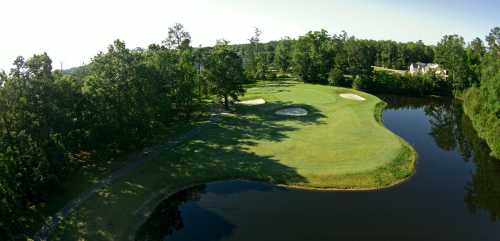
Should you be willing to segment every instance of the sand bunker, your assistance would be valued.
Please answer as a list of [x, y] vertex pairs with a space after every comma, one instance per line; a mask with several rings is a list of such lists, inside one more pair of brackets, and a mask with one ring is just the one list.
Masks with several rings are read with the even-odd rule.
[[341, 97], [347, 99], [359, 101], [363, 101], [366, 99], [362, 97], [357, 95], [348, 93], [343, 93], [345, 94], [340, 94]]
[[306, 109], [298, 107], [291, 107], [289, 108], [281, 109], [275, 112], [276, 115], [291, 116], [305, 116], [309, 113], [308, 112]]
[[264, 104], [267, 102], [263, 99], [253, 99], [255, 100], [251, 100], [241, 101], [237, 103], [239, 104], [249, 106], [260, 105]]

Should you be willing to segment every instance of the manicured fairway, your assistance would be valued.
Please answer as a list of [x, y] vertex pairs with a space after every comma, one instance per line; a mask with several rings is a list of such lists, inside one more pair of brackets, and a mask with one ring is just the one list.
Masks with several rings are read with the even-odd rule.
[[[280, 184], [307, 188], [372, 189], [386, 187], [402, 181], [412, 174], [416, 155], [413, 149], [401, 139], [386, 129], [378, 120], [383, 104], [377, 97], [353, 90], [292, 82], [260, 82], [248, 88], [243, 100], [264, 99], [266, 103], [261, 105], [238, 105], [233, 112], [221, 115], [221, 121], [202, 129], [200, 134], [173, 151], [167, 152], [141, 166], [129, 175], [113, 184], [85, 203], [54, 233], [53, 238], [57, 239], [118, 240], [133, 239], [135, 229], [158, 202], [176, 190], [191, 185], [216, 180], [240, 178], [265, 181]], [[308, 115], [295, 117], [275, 115], [275, 111], [292, 106], [307, 109]], [[367, 99], [360, 101], [341, 98], [340, 93], [352, 93]]]

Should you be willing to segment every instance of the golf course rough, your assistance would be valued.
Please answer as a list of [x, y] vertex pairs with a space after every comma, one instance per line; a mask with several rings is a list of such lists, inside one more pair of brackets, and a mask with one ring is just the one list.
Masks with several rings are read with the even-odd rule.
[[[380, 118], [385, 103], [373, 95], [349, 89], [295, 82], [259, 82], [247, 87], [247, 93], [241, 100], [264, 99], [266, 103], [259, 105], [235, 105], [235, 110], [229, 115], [221, 115], [219, 121], [200, 129], [199, 134], [172, 150], [162, 152], [124, 177], [116, 181], [85, 202], [63, 222], [51, 236], [51, 240], [133, 240], [135, 231], [161, 200], [177, 191], [189, 186], [218, 180], [241, 179], [262, 181], [297, 188], [344, 190], [367, 190], [385, 188], [402, 182], [414, 173], [416, 153], [410, 145], [382, 125]], [[304, 108], [309, 114], [298, 117], [278, 116], [274, 112], [291, 106]], [[352, 93], [365, 98], [365, 101], [355, 101], [339, 97], [340, 93]]]

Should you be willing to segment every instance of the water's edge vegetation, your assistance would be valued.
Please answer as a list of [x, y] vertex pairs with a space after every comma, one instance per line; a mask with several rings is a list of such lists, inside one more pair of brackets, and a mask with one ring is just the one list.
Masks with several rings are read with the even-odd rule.
[[[479, 134], [491, 148], [493, 156], [500, 156], [500, 31], [500, 27], [493, 28], [484, 41], [478, 38], [467, 44], [459, 35], [445, 35], [436, 46], [426, 45], [421, 41], [405, 43], [359, 39], [346, 33], [330, 34], [325, 30], [310, 31], [295, 39], [286, 38], [266, 43], [260, 43], [261, 31], [257, 29], [249, 44], [231, 44], [223, 39], [210, 47], [192, 47], [190, 35], [180, 23], [169, 29], [168, 37], [160, 44], [153, 43], [144, 48], [129, 49], [122, 40], [115, 40], [105, 52], [98, 53], [89, 64], [68, 70], [54, 70], [48, 53], [36, 54], [26, 59], [21, 56], [15, 59], [9, 73], [0, 71], [0, 217], [0, 240], [24, 240], [32, 235], [45, 220], [99, 181], [141, 155], [148, 155], [148, 147], [167, 141], [175, 141], [180, 134], [211, 119], [212, 110], [219, 112], [235, 110], [234, 102], [248, 91], [250, 85], [256, 85], [267, 80], [281, 87], [290, 87], [286, 80], [298, 81], [312, 88], [344, 89], [357, 93], [391, 93], [421, 96], [431, 95], [464, 97], [464, 108]], [[234, 112], [223, 116], [218, 132], [225, 129], [231, 140], [225, 143], [220, 138], [204, 139], [194, 145], [215, 154], [203, 163], [206, 170], [191, 166], [199, 175], [205, 175], [210, 166], [218, 165], [220, 155], [237, 156], [253, 162], [253, 170], [248, 166], [230, 166], [223, 178], [258, 176], [262, 180], [277, 183], [307, 185], [305, 178], [287, 165], [277, 165], [272, 155], [260, 156], [242, 150], [253, 147], [243, 141], [250, 137], [270, 140], [263, 152], [270, 154], [275, 142], [280, 142], [298, 126], [264, 122], [269, 114], [244, 110], [244, 118], [235, 117]], [[334, 188], [349, 189], [367, 189], [392, 185], [412, 175], [417, 156], [412, 147], [403, 140], [387, 144], [389, 148], [403, 146], [398, 155], [388, 157], [394, 165], [367, 171], [372, 164], [362, 162], [358, 168], [366, 171], [328, 177], [315, 177], [316, 185], [312, 188], [325, 188], [330, 180], [339, 184]], [[444, 75], [435, 71], [419, 74], [409, 74], [408, 66], [416, 62], [435, 62], [448, 72]], [[286, 102], [273, 102], [269, 108], [282, 108], [294, 104], [301, 105], [318, 97], [313, 94], [289, 96]], [[303, 105], [312, 115], [297, 122], [318, 126], [325, 117], [318, 107], [325, 107], [317, 102], [317, 106]], [[171, 161], [183, 159], [179, 153], [166, 153], [164, 163], [154, 163], [172, 168], [182, 164]], [[384, 128], [379, 118], [384, 105], [378, 102], [369, 113]], [[319, 155], [326, 149], [331, 137], [310, 147]], [[360, 138], [357, 144], [369, 146], [373, 144]], [[272, 94], [285, 94], [288, 90], [281, 89]], [[93, 208], [102, 211], [94, 199]], [[259, 94], [247, 93], [246, 99]], [[309, 143], [296, 139], [302, 146]], [[356, 114], [363, 115], [368, 111], [362, 110]], [[217, 131], [208, 131], [217, 136]]]
[[[138, 226], [164, 197], [190, 186], [214, 181], [240, 179], [265, 182], [289, 188], [352, 191], [381, 189], [391, 187], [406, 180], [414, 173], [416, 152], [410, 145], [384, 127], [380, 120], [380, 116], [386, 104], [376, 97], [362, 92], [348, 89], [290, 82], [282, 83], [283, 87], [273, 87], [281, 82], [265, 82], [248, 92], [250, 96], [254, 94], [267, 99], [270, 103], [256, 107], [239, 107], [231, 113], [221, 117], [220, 123], [203, 129], [199, 136], [172, 151], [164, 152], [131, 174], [106, 188], [106, 196], [99, 195], [89, 200], [66, 219], [54, 234], [52, 238], [73, 239], [78, 237], [73, 231], [80, 222], [86, 223], [87, 230], [92, 230], [85, 237], [92, 239], [99, 239], [99, 234], [94, 231], [99, 229], [108, 236], [118, 240], [126, 239], [125, 235]], [[351, 105], [370, 128], [358, 130], [366, 133], [364, 144], [367, 153], [361, 157], [363, 161], [382, 163], [380, 167], [370, 171], [356, 173], [356, 165], [350, 170], [354, 173], [335, 175], [337, 161], [335, 157], [328, 155], [317, 155], [298, 163], [293, 161], [295, 155], [306, 151], [293, 152], [284, 146], [271, 148], [273, 154], [267, 154], [267, 145], [289, 142], [297, 142], [303, 138], [299, 136], [290, 137], [287, 133], [292, 130], [307, 136], [311, 131], [323, 133], [328, 132], [339, 136], [341, 129], [351, 129], [350, 125], [334, 129], [324, 129], [333, 123], [325, 123], [327, 116], [334, 116], [333, 122], [343, 123], [341, 110], [350, 111]], [[289, 107], [288, 98], [306, 98], [309, 92], [318, 97], [306, 107], [310, 110], [311, 116], [288, 119], [274, 116], [274, 110], [282, 105], [276, 105], [282, 102]], [[366, 98], [366, 103], [341, 99], [337, 94], [351, 91]], [[388, 160], [372, 151], [386, 148], [388, 154], [394, 152], [395, 158]], [[389, 142], [385, 142], [380, 138], [378, 143], [370, 139], [370, 135], [386, 137]], [[308, 162], [323, 166], [316, 174]], [[112, 221], [113, 227], [102, 229], [104, 224]], [[316, 158], [322, 158], [329, 162], [314, 163]], [[332, 99], [328, 105], [316, 105], [324, 102]], [[109, 207], [109, 197], [113, 197], [113, 205]], [[303, 128], [316, 128], [306, 131], [299, 131]], [[334, 146], [340, 151], [347, 147]], [[242, 143], [232, 142], [236, 137]], [[351, 153], [354, 159], [360, 153]], [[330, 108], [319, 111], [314, 108]], [[396, 143], [388, 146], [382, 143]], [[317, 142], [313, 138], [307, 142]], [[353, 151], [357, 149], [350, 145]]]
[[[497, 224], [495, 221], [500, 213], [498, 206], [499, 195], [497, 182], [500, 164], [497, 160], [488, 157], [489, 152], [484, 142], [478, 137], [466, 115], [462, 111], [461, 102], [450, 98], [414, 98], [405, 104], [404, 97], [383, 95], [378, 97], [391, 104], [387, 110], [391, 113], [386, 116], [387, 126], [396, 133], [409, 137], [403, 133], [411, 128], [428, 128], [419, 131], [420, 135], [414, 138], [428, 137], [432, 140], [415, 145], [427, 157], [420, 166], [423, 172], [416, 178], [412, 178], [408, 184], [388, 191], [345, 194], [336, 192], [324, 194], [322, 200], [326, 197], [335, 197], [323, 202], [328, 206], [342, 206], [342, 204], [356, 203], [356, 207], [364, 207], [347, 213], [341, 212], [342, 208], [331, 210], [325, 221], [309, 220], [316, 223], [329, 222], [336, 222], [338, 228], [344, 221], [343, 215], [353, 216], [370, 211], [372, 222], [355, 220], [357, 224], [364, 225], [364, 230], [373, 230], [366, 227], [382, 221], [396, 223], [400, 222], [391, 215], [385, 219], [375, 213], [384, 213], [387, 203], [394, 202], [390, 209], [405, 211], [403, 216], [408, 220], [415, 220], [421, 217], [428, 217], [435, 209], [418, 209], [422, 205], [433, 205], [438, 208], [443, 205], [440, 213], [454, 213], [454, 215], [440, 215], [431, 220], [425, 220], [426, 230], [420, 237], [430, 240], [445, 237], [456, 240], [471, 240], [477, 237], [495, 237]], [[207, 211], [224, 210], [228, 206], [247, 207], [252, 208], [252, 201], [244, 201], [260, 195], [270, 201], [256, 210], [266, 210], [280, 205], [272, 205], [273, 201], [278, 203], [282, 202], [269, 197], [269, 192], [276, 192], [265, 188], [244, 190], [249, 187], [245, 184], [242, 190], [233, 187], [242, 181], [216, 181], [189, 191], [184, 189], [177, 194], [165, 196], [151, 207], [153, 211], [134, 228], [136, 240], [147, 240], [152, 236], [158, 240], [178, 237], [180, 232], [184, 235], [202, 232], [204, 227], [209, 226], [219, 230], [226, 230], [218, 224], [220, 219], [216, 218], [198, 222], [199, 218]], [[405, 112], [425, 112], [428, 119], [415, 119], [402, 125], [404, 131], [400, 133], [391, 123], [398, 120], [397, 115]], [[412, 225], [403, 225], [396, 236], [393, 230], [380, 231], [374, 228], [374, 236], [396, 239], [406, 237], [409, 230], [413, 230]], [[446, 162], [446, 166], [453, 166], [453, 171], [443, 173], [442, 162], [428, 159], [445, 154], [450, 151], [458, 154]], [[254, 230], [262, 227], [257, 224], [246, 225], [245, 219], [254, 220], [258, 215], [249, 215], [241, 219], [230, 219], [227, 223], [237, 225], [243, 223], [242, 228]], [[414, 190], [434, 192], [440, 195], [439, 201], [420, 197]], [[442, 181], [429, 186], [425, 178], [434, 178], [437, 173]], [[235, 217], [234, 210], [216, 212], [223, 217]], [[425, 148], [433, 147], [441, 150], [434, 156], [429, 156], [430, 149], [426, 154]], [[353, 229], [359, 229], [359, 226], [351, 227], [345, 223], [345, 229], [339, 236], [347, 234]], [[472, 165], [479, 169], [464, 174], [460, 169]], [[432, 229], [433, 225], [439, 225], [442, 235], [435, 237]], [[462, 200], [454, 198], [457, 195], [464, 195], [464, 201], [469, 210], [461, 205], [454, 205], [454, 203], [462, 204]], [[486, 224], [477, 224], [477, 216], [491, 220]], [[202, 206], [201, 212], [196, 215], [184, 215], [192, 210], [199, 210]], [[465, 228], [466, 235], [455, 232], [458, 226]], [[481, 233], [474, 232], [474, 224], [483, 228]], [[285, 212], [277, 222], [287, 223]], [[324, 192], [303, 192], [306, 197]], [[237, 237], [239, 232], [233, 230], [227, 237]], [[293, 204], [295, 192], [292, 196], [283, 199]], [[302, 209], [303, 202], [297, 201], [296, 209]], [[211, 186], [219, 186], [214, 190], [204, 189]], [[249, 234], [258, 239], [259, 232]], [[322, 230], [318, 230], [317, 236], [325, 235]], [[231, 205], [226, 202], [229, 194], [231, 198]], [[290, 221], [290, 226], [297, 225], [295, 221]], [[453, 185], [448, 184], [447, 180], [453, 180]], [[185, 195], [188, 193], [198, 193], [199, 195]], [[156, 225], [163, 223], [161, 230]], [[403, 106], [396, 105], [399, 100]], [[431, 123], [430, 127], [426, 125], [427, 121]], [[284, 188], [288, 194], [290, 188]], [[184, 225], [175, 226], [177, 222]], [[307, 211], [301, 213], [307, 216]], [[167, 223], [162, 220], [172, 220]], [[359, 199], [366, 199], [365, 203]], [[258, 183], [254, 185], [267, 185]], [[448, 191], [440, 193], [443, 189]], [[381, 202], [380, 197], [386, 201]], [[338, 214], [333, 210], [339, 210]], [[198, 235], [186, 235], [192, 237]]]
[[[308, 239], [321, 239], [327, 234], [340, 238], [347, 237], [365, 239], [382, 239], [438, 240], [445, 238], [452, 240], [475, 240], [479, 237], [493, 240], [500, 236], [498, 228], [500, 183], [500, 162], [488, 156], [489, 150], [484, 142], [477, 135], [471, 125], [470, 120], [463, 112], [461, 102], [451, 98], [407, 98], [399, 96], [380, 95], [379, 97], [390, 104], [384, 112], [384, 122], [386, 127], [414, 144], [415, 148], [422, 153], [418, 173], [405, 184], [389, 190], [372, 192], [336, 192], [289, 190], [289, 188], [276, 188], [267, 184], [244, 181], [224, 181], [212, 182], [189, 190], [184, 190], [159, 202], [147, 220], [139, 228], [135, 228], [135, 240], [173, 240], [197, 239], [206, 229], [217, 230], [213, 240], [219, 239], [221, 233], [230, 240], [240, 240], [242, 235], [250, 235], [255, 239], [259, 239], [263, 232], [273, 237], [287, 239], [308, 230]], [[266, 232], [268, 224], [260, 211], [280, 209], [282, 214], [274, 217], [272, 210], [273, 221], [284, 227], [290, 227], [284, 232]], [[398, 225], [398, 229], [379, 229], [380, 222], [387, 226]], [[304, 208], [304, 200], [314, 200], [314, 205]], [[324, 223], [337, 228], [334, 230], [321, 228]], [[405, 221], [392, 215], [387, 215], [388, 212], [398, 213]], [[255, 200], [267, 200], [261, 205], [254, 206]], [[363, 216], [362, 220], [356, 219], [346, 222], [352, 216]], [[218, 213], [211, 218], [204, 214], [208, 213]], [[234, 207], [252, 211], [235, 211]], [[418, 237], [414, 238], [408, 233], [418, 233]], [[430, 185], [428, 180], [436, 180], [440, 180]], [[362, 233], [352, 232], [361, 229], [366, 230]], [[438, 236], [434, 235], [437, 229], [442, 233]], [[298, 221], [289, 217], [301, 217]], [[439, 215], [435, 215], [435, 210], [440, 210]], [[368, 210], [371, 215], [364, 216]], [[288, 205], [282, 205], [284, 199]], [[433, 196], [440, 198], [427, 198]]]
[[[468, 115], [471, 120], [474, 127], [478, 133], [479, 136], [484, 139], [492, 151], [492, 155], [500, 159], [500, 112], [495, 112], [488, 108], [488, 102], [481, 94], [479, 89], [475, 88], [471, 88], [465, 93], [463, 103], [464, 112]], [[497, 82], [500, 83], [500, 78], [497, 76]], [[500, 101], [500, 100], [497, 100], [497, 106]]]

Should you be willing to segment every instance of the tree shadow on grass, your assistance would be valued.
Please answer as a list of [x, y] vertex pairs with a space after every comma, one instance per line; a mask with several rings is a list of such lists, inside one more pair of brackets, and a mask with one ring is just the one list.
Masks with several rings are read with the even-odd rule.
[[[217, 180], [240, 179], [256, 180], [277, 184], [291, 184], [308, 183], [307, 179], [299, 174], [295, 168], [283, 164], [272, 155], [264, 155], [253, 152], [251, 147], [258, 145], [265, 145], [265, 142], [280, 142], [290, 137], [289, 133], [299, 130], [301, 125], [314, 125], [325, 124], [323, 113], [311, 105], [299, 105], [287, 102], [273, 102], [258, 106], [238, 107], [234, 113], [220, 116], [220, 121], [204, 126], [195, 137], [174, 149], [152, 154], [152, 159], [136, 169], [130, 174], [107, 188], [72, 215], [69, 219], [57, 232], [52, 240], [77, 240], [81, 238], [89, 240], [129, 240], [134, 239], [134, 234], [151, 212], [167, 195], [183, 187]], [[274, 111], [290, 106], [300, 106], [308, 110], [309, 115], [302, 117], [284, 117], [275, 115]]]
[[265, 84], [265, 86], [274, 87], [291, 87], [297, 85], [298, 83], [293, 81], [285, 80], [278, 80], [270, 82], [269, 82]]
[[[261, 123], [264, 122], [270, 123], [277, 122], [284, 120], [290, 120], [302, 124], [327, 124], [323, 119], [327, 116], [315, 107], [311, 105], [290, 102], [278, 101], [274, 101], [262, 105], [250, 106], [239, 106], [237, 109], [235, 114], [239, 116], [241, 119], [245, 119], [251, 121], [257, 121]], [[294, 107], [304, 108], [309, 113], [305, 116], [287, 116], [277, 115], [275, 112], [281, 109], [289, 108]], [[257, 119], [248, 119], [252, 116]], [[276, 131], [280, 134], [280, 129]], [[277, 125], [283, 125], [278, 123], [277, 123]]]
[[[286, 119], [303, 124], [322, 124], [321, 118], [325, 116], [317, 109], [308, 105], [298, 105], [282, 102], [274, 102], [263, 105], [238, 108], [234, 114], [223, 116], [219, 122], [205, 129], [199, 136], [180, 148], [176, 149], [175, 153], [179, 158], [174, 166], [161, 168], [162, 171], [171, 175], [174, 168], [179, 176], [206, 177], [213, 180], [236, 179], [242, 179], [257, 180], [280, 184], [303, 183], [308, 181], [296, 172], [296, 169], [282, 164], [272, 156], [259, 155], [250, 151], [248, 147], [255, 145], [260, 141], [269, 141], [278, 142], [288, 138], [287, 132], [295, 131], [300, 128], [284, 124], [279, 122]], [[170, 235], [175, 240], [178, 235], [185, 236], [187, 232], [184, 228], [182, 218], [179, 212], [181, 205], [177, 203], [178, 197], [183, 197], [182, 193], [190, 191], [186, 189], [160, 202], [154, 209], [155, 210], [144, 223], [137, 228], [135, 240], [144, 240], [144, 236], [152, 240], [161, 240]], [[210, 214], [210, 220], [218, 220], [220, 230], [209, 235], [204, 235], [204, 240], [215, 240], [230, 235], [235, 226], [223, 218]], [[303, 117], [287, 117], [277, 116], [274, 111], [292, 106], [306, 108], [310, 115]], [[168, 218], [157, 218], [163, 214], [176, 219], [170, 222]], [[164, 229], [158, 225], [165, 225]], [[167, 209], [162, 207], [174, 207]], [[150, 238], [156, 234], [156, 238]], [[170, 216], [169, 212], [175, 214]]]
[[246, 84], [245, 87], [249, 88], [256, 87], [291, 87], [296, 85], [300, 82], [298, 82], [291, 80], [275, 80], [273, 81], [267, 81], [254, 83], [250, 84]]

